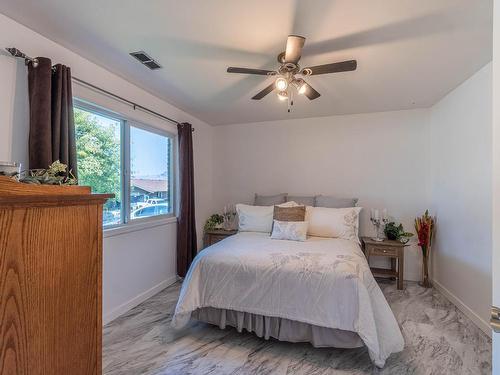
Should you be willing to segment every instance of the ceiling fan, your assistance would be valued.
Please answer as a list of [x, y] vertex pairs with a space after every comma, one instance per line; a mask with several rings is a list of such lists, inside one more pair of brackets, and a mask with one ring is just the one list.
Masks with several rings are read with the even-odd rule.
[[260, 100], [275, 89], [280, 100], [288, 100], [289, 105], [288, 112], [293, 104], [292, 94], [293, 94], [292, 86], [299, 94], [303, 94], [311, 100], [318, 98], [321, 95], [299, 75], [306, 76], [351, 71], [357, 69], [357, 60], [351, 60], [309, 67], [301, 68], [298, 63], [301, 57], [302, 50], [305, 42], [305, 37], [294, 35], [288, 35], [285, 51], [280, 53], [277, 57], [280, 66], [276, 71], [259, 69], [232, 67], [227, 68], [227, 73], [236, 73], [275, 76], [277, 77], [274, 82], [252, 97], [253, 100]]

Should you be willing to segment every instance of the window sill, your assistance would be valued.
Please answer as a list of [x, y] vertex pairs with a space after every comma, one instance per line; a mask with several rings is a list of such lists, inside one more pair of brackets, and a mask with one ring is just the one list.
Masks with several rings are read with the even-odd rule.
[[142, 220], [139, 222], [132, 222], [111, 228], [105, 229], [103, 231], [103, 238], [113, 237], [116, 236], [132, 232], [139, 231], [156, 227], [170, 224], [177, 223], [177, 217], [173, 216], [171, 216], [164, 218], [154, 218]]

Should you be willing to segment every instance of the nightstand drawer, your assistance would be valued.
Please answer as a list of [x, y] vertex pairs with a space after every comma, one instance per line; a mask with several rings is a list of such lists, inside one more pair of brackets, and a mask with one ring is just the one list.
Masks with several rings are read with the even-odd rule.
[[398, 255], [398, 249], [393, 247], [375, 246], [368, 245], [367, 247], [370, 255], [379, 256], [386, 256], [397, 257]]

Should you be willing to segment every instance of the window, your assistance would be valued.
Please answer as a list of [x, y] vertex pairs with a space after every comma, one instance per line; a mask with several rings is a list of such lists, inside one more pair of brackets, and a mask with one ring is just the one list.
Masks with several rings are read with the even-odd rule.
[[170, 177], [170, 160], [171, 138], [132, 126], [130, 128], [130, 162], [131, 166], [130, 191], [130, 201], [131, 219], [166, 214], [172, 212], [171, 193], [169, 185]]
[[91, 186], [94, 193], [114, 193], [116, 197], [105, 204], [103, 212], [103, 225], [109, 227], [157, 216], [173, 214], [172, 136], [165, 132], [135, 123], [110, 112], [75, 99], [74, 111], [79, 184]]
[[115, 119], [76, 107], [74, 111], [77, 155], [77, 162], [79, 185], [92, 186], [92, 191], [96, 193], [114, 193], [116, 198], [108, 200], [103, 209], [103, 225], [115, 225], [123, 222], [122, 207], [122, 185], [121, 137], [123, 121]]

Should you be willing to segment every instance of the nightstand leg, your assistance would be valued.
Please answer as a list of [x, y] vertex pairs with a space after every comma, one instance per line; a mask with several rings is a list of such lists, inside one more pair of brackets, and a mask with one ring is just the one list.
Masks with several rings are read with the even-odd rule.
[[403, 283], [404, 277], [404, 248], [401, 249], [398, 260], [398, 281], [397, 279], [398, 286], [397, 284], [397, 289], [400, 290], [404, 289]]
[[[396, 263], [396, 258], [390, 258], [391, 260], [391, 269], [392, 271], [396, 271], [397, 270]], [[396, 278], [395, 277], [391, 277], [391, 280], [396, 280]]]

